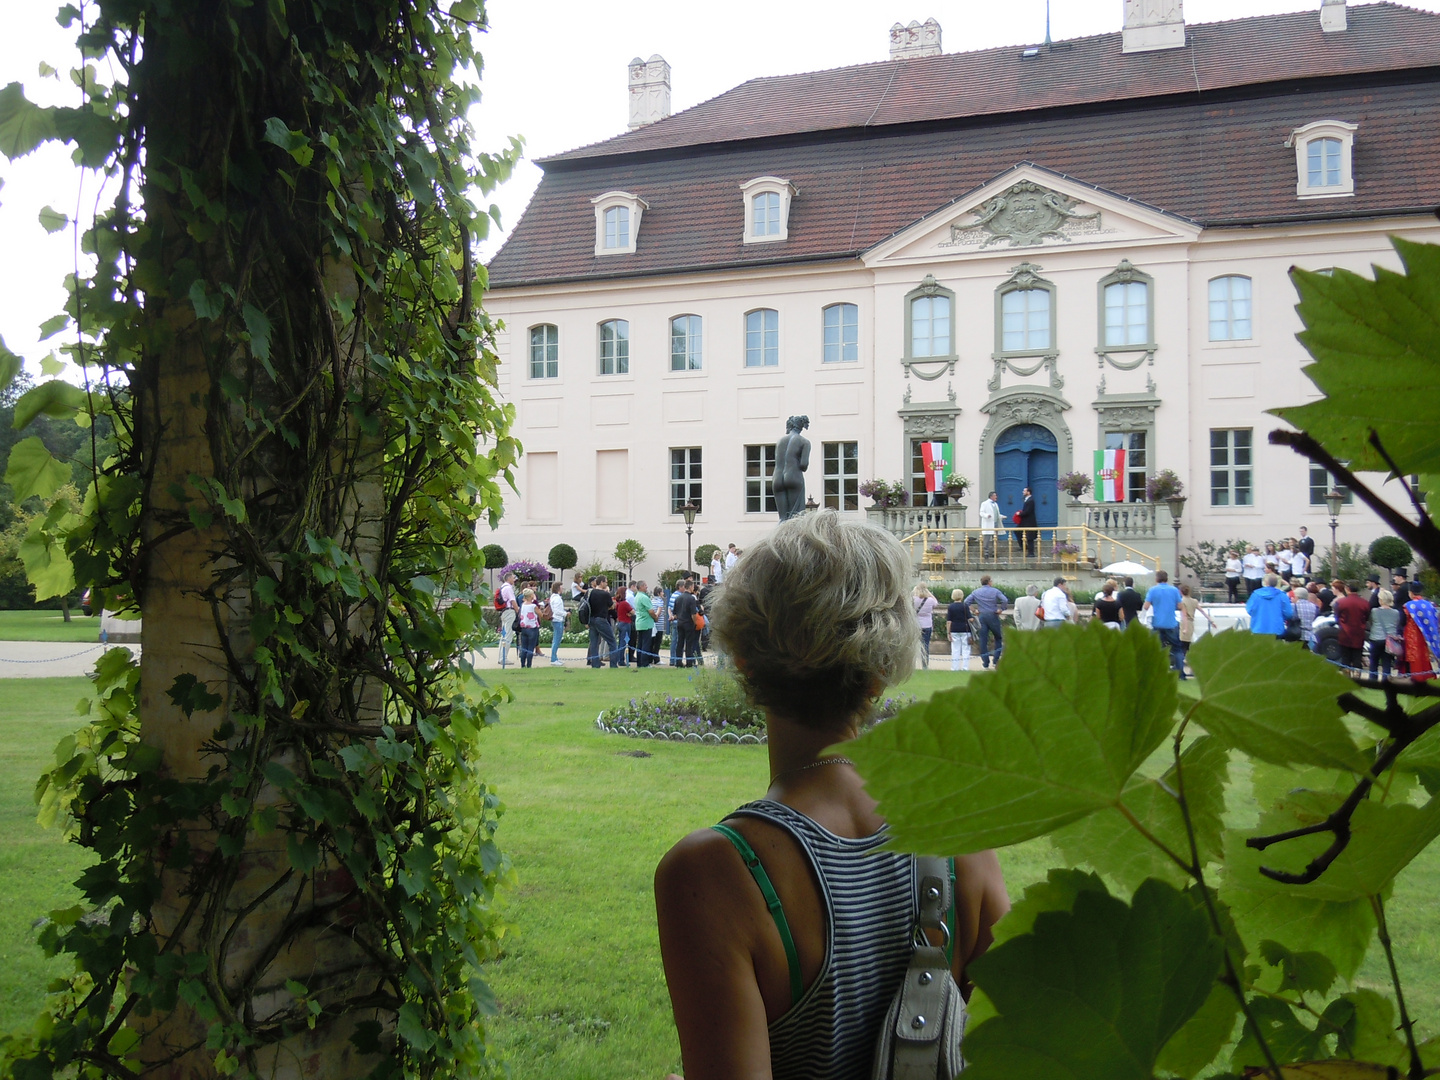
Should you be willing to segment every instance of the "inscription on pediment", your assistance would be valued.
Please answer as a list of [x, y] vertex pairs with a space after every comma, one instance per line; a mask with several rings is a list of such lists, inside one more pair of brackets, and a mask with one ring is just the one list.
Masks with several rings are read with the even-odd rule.
[[1104, 226], [1101, 211], [1082, 212], [1078, 200], [1028, 180], [1022, 180], [1003, 192], [987, 200], [974, 210], [951, 224], [949, 240], [938, 244], [938, 248], [986, 248], [1001, 244], [1016, 247], [1042, 246], [1047, 242], [1068, 243], [1077, 238], [1102, 235], [1114, 231]]

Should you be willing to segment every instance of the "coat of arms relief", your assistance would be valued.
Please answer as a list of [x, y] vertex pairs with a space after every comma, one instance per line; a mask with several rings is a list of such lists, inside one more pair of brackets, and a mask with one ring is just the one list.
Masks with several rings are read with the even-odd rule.
[[1076, 208], [1081, 205], [1077, 200], [1028, 180], [1022, 180], [1002, 193], [987, 200], [973, 212], [973, 221], [951, 223], [949, 241], [941, 247], [979, 245], [981, 249], [1007, 241], [1010, 247], [1037, 246], [1048, 240], [1067, 242], [1076, 236], [1101, 232], [1101, 212], [1080, 213]]

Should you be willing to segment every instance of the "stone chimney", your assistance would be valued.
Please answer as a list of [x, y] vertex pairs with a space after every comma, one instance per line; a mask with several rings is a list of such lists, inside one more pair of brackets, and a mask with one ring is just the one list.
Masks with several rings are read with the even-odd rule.
[[941, 44], [941, 26], [932, 16], [922, 24], [912, 20], [907, 26], [897, 22], [890, 28], [890, 59], [895, 60], [905, 60], [940, 55], [942, 51]]
[[1346, 0], [1322, 0], [1320, 15], [1321, 27], [1324, 32], [1338, 32], [1347, 30], [1347, 15]]
[[671, 103], [670, 66], [659, 54], [653, 54], [647, 62], [638, 57], [632, 59], [628, 67], [629, 97], [629, 129], [633, 130], [653, 123], [671, 115]]
[[1152, 51], [1183, 47], [1185, 43], [1185, 31], [1183, 13], [1183, 0], [1124, 0], [1123, 53]]

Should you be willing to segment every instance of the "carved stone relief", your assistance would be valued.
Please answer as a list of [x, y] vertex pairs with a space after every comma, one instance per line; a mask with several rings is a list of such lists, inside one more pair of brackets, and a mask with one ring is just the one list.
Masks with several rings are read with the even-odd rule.
[[978, 243], [983, 248], [1006, 241], [1013, 247], [1037, 246], [1046, 238], [1068, 243], [1076, 235], [1100, 232], [1102, 212], [1080, 213], [1076, 209], [1080, 202], [1064, 194], [1044, 187], [1029, 180], [1022, 180], [1004, 192], [986, 201], [975, 211], [973, 221], [952, 223], [949, 246]]

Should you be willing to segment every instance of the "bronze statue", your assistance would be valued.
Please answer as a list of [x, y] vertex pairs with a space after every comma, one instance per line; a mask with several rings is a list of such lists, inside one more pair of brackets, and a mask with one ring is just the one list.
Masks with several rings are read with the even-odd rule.
[[792, 416], [786, 422], [786, 433], [777, 443], [775, 468], [772, 480], [773, 492], [780, 521], [784, 521], [804, 513], [806, 500], [804, 473], [809, 467], [810, 442], [802, 433], [809, 425], [808, 416]]

